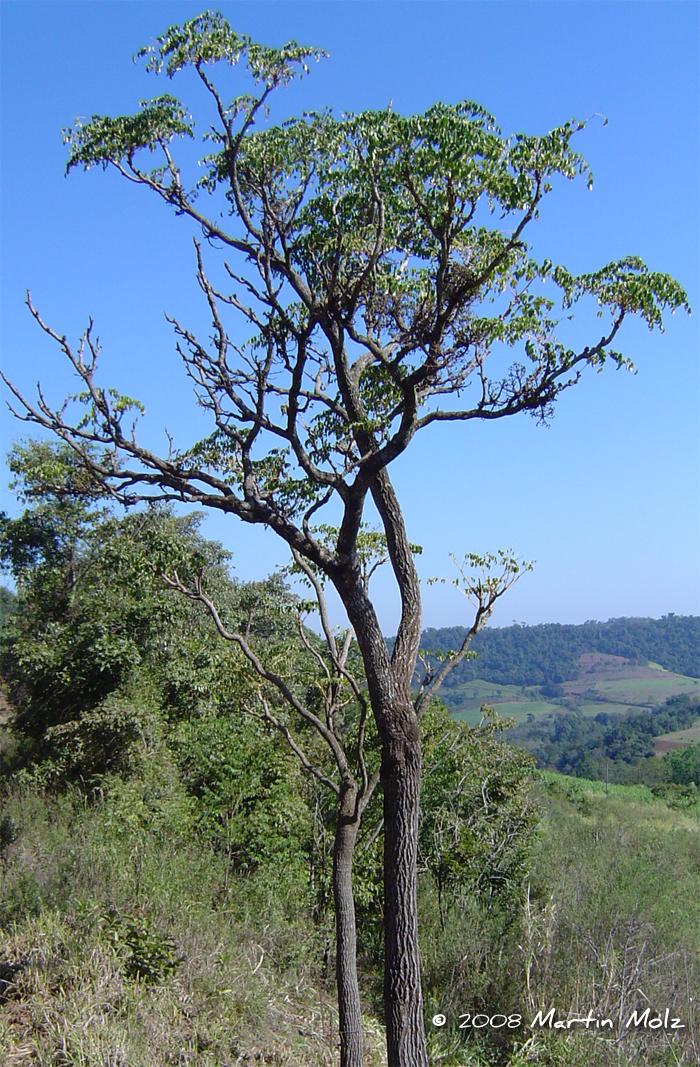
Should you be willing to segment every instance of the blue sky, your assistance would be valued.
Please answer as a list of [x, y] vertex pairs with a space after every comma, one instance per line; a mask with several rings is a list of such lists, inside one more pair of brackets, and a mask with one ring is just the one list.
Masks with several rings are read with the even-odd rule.
[[[651, 334], [639, 324], [627, 324], [620, 345], [639, 367], [637, 376], [611, 370], [591, 375], [561, 399], [551, 427], [544, 430], [526, 417], [482, 426], [430, 428], [393, 471], [412, 540], [423, 545], [422, 575], [450, 574], [449, 554], [512, 547], [538, 565], [503, 601], [494, 623], [580, 622], [590, 618], [700, 612], [700, 386], [698, 329], [699, 141], [698, 4], [682, 2], [415, 2], [219, 3], [235, 29], [277, 45], [292, 37], [330, 52], [304, 81], [283, 92], [278, 116], [330, 105], [337, 111], [392, 106], [403, 113], [422, 111], [437, 100], [475, 99], [494, 114], [504, 132], [540, 133], [567, 120], [597, 115], [576, 144], [592, 165], [596, 185], [562, 183], [550, 198], [531, 237], [534, 253], [582, 272], [632, 252], [683, 283], [697, 314], [669, 317], [665, 335]], [[27, 392], [39, 378], [54, 401], [74, 387], [56, 351], [40, 334], [22, 303], [27, 286], [46, 321], [75, 339], [92, 315], [103, 344], [102, 379], [145, 401], [147, 440], [163, 445], [163, 427], [189, 441], [203, 429], [176, 358], [164, 311], [196, 324], [203, 312], [192, 268], [191, 232], [147, 193], [100, 171], [64, 177], [65, 153], [59, 132], [77, 116], [134, 112], [140, 99], [171, 90], [196, 109], [190, 82], [163, 84], [130, 62], [132, 54], [171, 24], [199, 14], [203, 5], [186, 2], [39, 2], [8, 0], [1, 4], [2, 365]], [[273, 536], [230, 519], [211, 519], [206, 531], [232, 548], [238, 577], [261, 577], [286, 557]], [[467, 618], [457, 593], [433, 586], [425, 592], [425, 625], [455, 624]], [[375, 590], [387, 632], [395, 626], [397, 608], [388, 575], [381, 575]], [[3, 410], [2, 454], [23, 429]], [[0, 507], [16, 509], [4, 490]]]

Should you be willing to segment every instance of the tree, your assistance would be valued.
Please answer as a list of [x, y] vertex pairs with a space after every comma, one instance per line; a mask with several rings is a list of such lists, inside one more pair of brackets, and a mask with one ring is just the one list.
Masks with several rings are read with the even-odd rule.
[[672, 750], [663, 757], [669, 773], [671, 782], [677, 785], [688, 786], [694, 786], [700, 789], [700, 743], [692, 743], [686, 747]]
[[[631, 256], [583, 276], [530, 256], [524, 237], [557, 177], [591, 179], [589, 167], [570, 142], [586, 123], [572, 121], [543, 136], [502, 137], [492, 117], [474, 103], [436, 104], [423, 115], [404, 117], [391, 110], [336, 117], [328, 112], [308, 114], [280, 125], [264, 124], [269, 97], [322, 54], [292, 42], [276, 50], [237, 35], [220, 15], [209, 13], [170, 29], [140, 55], [156, 75], [191, 68], [211, 97], [209, 148], [193, 185], [177, 160], [177, 143], [195, 137], [195, 126], [182, 103], [167, 93], [144, 103], [134, 117], [94, 117], [65, 131], [70, 169], [109, 165], [200, 226], [207, 244], [223, 248], [227, 291], [209, 280], [203, 247], [196, 241], [197, 278], [212, 317], [211, 347], [174, 319], [177, 346], [198, 398], [214, 419], [210, 437], [161, 456], [139, 444], [133, 423], [139, 403], [97, 384], [98, 345], [91, 322], [76, 348], [29, 309], [80, 375], [83, 391], [70, 403], [54, 409], [42, 393], [33, 403], [15, 391], [18, 417], [47, 428], [71, 446], [89, 474], [127, 506], [154, 499], [195, 503], [268, 527], [335, 586], [357, 639], [382, 750], [381, 777], [384, 807], [385, 991], [388, 1061], [391, 1067], [426, 1067], [417, 930], [416, 869], [421, 768], [420, 718], [426, 702], [410, 693], [421, 633], [421, 589], [402, 513], [388, 470], [418, 433], [436, 422], [501, 419], [526, 411], [546, 421], [560, 393], [578, 382], [584, 367], [631, 366], [614, 344], [625, 317], [638, 315], [652, 328], [661, 326], [663, 310], [687, 307], [687, 296], [676, 282]], [[370, 500], [379, 516], [401, 601], [401, 619], [390, 654], [363, 578], [356, 542]], [[581, 349], [568, 347], [555, 305], [568, 314], [588, 297], [606, 320], [600, 337]], [[243, 61], [253, 89], [229, 101], [228, 69]], [[312, 523], [339, 511], [341, 519], [332, 545], [316, 537]], [[252, 332], [244, 344], [229, 335], [224, 319], [233, 310]], [[505, 373], [498, 373], [499, 358], [509, 349], [519, 349]], [[222, 90], [214, 80], [216, 63], [224, 67]]]
[[[15, 521], [0, 514], [0, 562], [11, 569], [20, 589], [19, 611], [0, 644], [0, 662], [7, 673], [19, 711], [14, 725], [34, 743], [29, 755], [39, 758], [43, 778], [65, 779], [127, 770], [134, 743], [164, 715], [187, 780], [205, 796], [210, 831], [221, 824], [221, 804], [236, 797], [226, 828], [226, 846], [239, 862], [256, 867], [276, 853], [297, 868], [304, 851], [297, 838], [310, 813], [288, 788], [288, 766], [275, 749], [263, 752], [235, 714], [241, 711], [278, 734], [305, 771], [330, 794], [332, 810], [316, 804], [333, 830], [332, 896], [334, 905], [341, 1065], [364, 1063], [353, 878], [354, 853], [365, 811], [379, 783], [377, 747], [352, 632], [336, 633], [331, 626], [322, 577], [297, 554], [293, 567], [313, 591], [315, 600], [305, 602], [289, 592], [281, 575], [259, 583], [235, 584], [225, 573], [226, 554], [217, 543], [205, 541], [197, 531], [201, 514], [175, 518], [169, 507], [154, 507], [115, 519], [66, 446], [31, 442], [15, 447], [9, 457], [14, 489], [29, 508]], [[521, 574], [517, 560], [501, 555], [502, 573], [490, 576], [496, 558], [468, 559], [483, 570], [476, 579], [462, 567], [456, 583], [476, 603], [476, 620], [459, 654], [446, 658], [436, 675], [429, 661], [421, 690], [425, 701], [464, 655], [474, 633], [489, 617], [496, 601]], [[483, 739], [448, 728], [444, 715], [431, 723], [429, 743], [435, 748], [442, 792], [464, 788], [464, 762], [456, 765], [453, 748], [469, 746], [472, 765], [487, 754]], [[388, 560], [385, 536], [362, 530], [356, 543], [367, 590], [373, 573]], [[224, 657], [202, 637], [202, 605], [230, 647]], [[366, 850], [378, 837], [383, 825], [374, 812], [363, 841]], [[319, 612], [323, 640], [303, 625], [310, 609]], [[494, 851], [489, 842], [474, 850], [488, 869]], [[265, 779], [265, 801], [249, 792], [255, 779]], [[376, 897], [374, 871], [364, 872], [364, 883]], [[430, 855], [437, 850], [432, 832], [422, 834]], [[297, 831], [275, 832], [274, 827], [291, 819]], [[452, 868], [469, 877], [469, 865], [458, 859]], [[222, 736], [229, 742], [225, 760], [219, 755]], [[337, 531], [314, 531], [329, 542]]]
[[[306, 771], [333, 797], [335, 825], [332, 880], [336, 937], [336, 977], [338, 994], [341, 1067], [362, 1067], [364, 1060], [361, 1004], [357, 968], [357, 935], [353, 872], [354, 855], [363, 816], [380, 780], [380, 770], [368, 755], [368, 704], [363, 680], [352, 673], [353, 630], [337, 635], [331, 625], [322, 575], [293, 548], [294, 570], [301, 575], [314, 592], [315, 601], [296, 604], [298, 640], [320, 670], [313, 679], [312, 697], [300, 698], [297, 686], [268, 665], [252, 648], [248, 634], [259, 604], [253, 604], [244, 629], [237, 631], [227, 628], [214, 602], [204, 590], [201, 570], [184, 581], [176, 569], [169, 574], [158, 565], [158, 572], [166, 585], [207, 609], [220, 636], [238, 647], [267, 691], [260, 688], [257, 694], [258, 711], [245, 699], [239, 703], [247, 714], [261, 719], [281, 734]], [[488, 622], [496, 602], [523, 572], [516, 558], [500, 552], [499, 556], [468, 556], [455, 583], [475, 605], [475, 619], [459, 651], [446, 658], [437, 672], [429, 662], [414, 706], [418, 709], [426, 708], [446, 677], [466, 656], [473, 636]], [[388, 560], [387, 542], [384, 534], [360, 529], [355, 546], [367, 596], [373, 573]], [[310, 608], [318, 611], [324, 640], [317, 643], [304, 629], [304, 615]], [[298, 725], [306, 726], [321, 744], [320, 755], [299, 739]], [[327, 543], [338, 535], [336, 529], [313, 530], [315, 537]], [[452, 767], [451, 785], [459, 779]], [[481, 568], [476, 577], [467, 568]], [[297, 723], [288, 721], [290, 711]], [[491, 573], [497, 564], [501, 572]]]
[[[205, 592], [201, 572], [184, 581], [178, 571], [159, 570], [162, 581], [186, 598], [207, 608], [220, 636], [238, 647], [261, 682], [256, 700], [241, 701], [243, 711], [279, 731], [306, 771], [333, 797], [335, 826], [332, 879], [336, 936], [336, 970], [342, 1067], [362, 1067], [364, 1056], [360, 994], [357, 970], [357, 939], [353, 879], [353, 857], [363, 814], [379, 782], [379, 768], [369, 762], [366, 744], [368, 704], [363, 688], [351, 671], [352, 630], [339, 637], [331, 627], [322, 580], [301, 555], [294, 553], [295, 565], [312, 588], [323, 631], [325, 647], [305, 632], [304, 617], [309, 605], [299, 604], [296, 614], [299, 642], [321, 671], [314, 677], [311, 697], [301, 698], [295, 685], [267, 664], [251, 645], [249, 631], [259, 604], [252, 604], [245, 629], [229, 629], [214, 602]], [[357, 546], [364, 557], [364, 575], [367, 586], [373, 569], [382, 562], [383, 548], [371, 534], [359, 533]], [[299, 724], [311, 731], [311, 747], [299, 737]], [[289, 723], [289, 712], [297, 721]]]
[[[8, 685], [17, 714], [12, 722], [38, 756], [51, 756], [61, 773], [88, 776], [122, 764], [130, 742], [147, 723], [151, 711], [162, 705], [171, 718], [189, 711], [186, 691], [196, 670], [199, 694], [214, 692], [217, 669], [224, 674], [224, 664], [204, 665], [195, 632], [202, 630], [203, 613], [166, 592], [143, 556], [143, 542], [159, 540], [208, 565], [211, 583], [221, 600], [227, 587], [221, 567], [226, 555], [218, 544], [205, 541], [197, 531], [202, 515], [174, 516], [162, 507], [117, 519], [100, 493], [89, 488], [70, 448], [41, 442], [15, 446], [8, 458], [16, 492], [26, 508], [17, 519], [0, 514], [0, 568], [10, 571], [18, 588], [15, 608], [0, 634], [0, 669]], [[193, 663], [188, 678], [176, 669], [178, 656]], [[225, 672], [230, 680], [232, 663], [225, 663]]]

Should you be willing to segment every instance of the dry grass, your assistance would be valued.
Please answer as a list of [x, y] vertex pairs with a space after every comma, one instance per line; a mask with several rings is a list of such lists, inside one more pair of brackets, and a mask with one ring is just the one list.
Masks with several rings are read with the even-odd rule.
[[[142, 784], [88, 801], [78, 792], [46, 797], [30, 786], [5, 797], [0, 816], [11, 829], [0, 849], [0, 1065], [10, 1067], [337, 1067], [338, 1029], [331, 961], [324, 965], [324, 952], [333, 936], [329, 924], [315, 923], [303, 892], [280, 869], [243, 879], [226, 871], [225, 858], [202, 844], [187, 826], [187, 809], [177, 788], [154, 778]], [[671, 1007], [689, 1024], [681, 1040], [662, 1034], [520, 1033], [520, 1047], [483, 1049], [450, 1027], [429, 1034], [433, 1067], [526, 1067], [696, 1067], [700, 1045], [700, 1016], [690, 998], [698, 996], [697, 928], [700, 843], [697, 818], [669, 809], [644, 789], [575, 782], [548, 776], [547, 815], [533, 861], [530, 906], [518, 931], [501, 936], [480, 913], [458, 913], [442, 936], [435, 911], [432, 980], [426, 987], [430, 1014], [448, 1004], [449, 982], [469, 972], [453, 996], [457, 1011], [467, 1011], [476, 997], [492, 1012], [503, 1010], [508, 995], [524, 1016], [555, 1003], [563, 1012], [617, 1016], [636, 1007], [639, 988], [659, 1008]], [[366, 997], [367, 1067], [386, 1067], [382, 1028]]]
[[[278, 975], [265, 963], [264, 946], [254, 940], [215, 945], [196, 933], [185, 935], [177, 947], [182, 957], [179, 967], [161, 983], [149, 984], [126, 976], [117, 951], [103, 940], [98, 927], [87, 929], [56, 913], [47, 913], [16, 926], [8, 935], [0, 957], [0, 972], [6, 975], [0, 1010], [0, 1061], [7, 1067], [160, 1067], [174, 1064], [190, 1067], [214, 1067], [267, 1064], [279, 1067], [332, 1067], [337, 1063], [337, 1016], [331, 990], [314, 985], [309, 976]], [[369, 1063], [381, 1067], [381, 1031], [375, 1023], [368, 1026]]]
[[[0, 812], [15, 828], [13, 840], [0, 850], [0, 1059], [4, 1067], [234, 1067], [263, 1064], [279, 1067], [333, 1067], [338, 1061], [338, 1028], [334, 984], [323, 959], [329, 929], [314, 927], [303, 898], [284, 885], [283, 871], [268, 881], [227, 877], [224, 859], [167, 824], [147, 830], [124, 819], [120, 797], [89, 804], [78, 794], [46, 798], [27, 788], [7, 798]], [[369, 1018], [367, 1027], [368, 1067], [382, 1067], [383, 1035], [377, 1021]], [[177, 813], [179, 798], [175, 794], [171, 804]]]

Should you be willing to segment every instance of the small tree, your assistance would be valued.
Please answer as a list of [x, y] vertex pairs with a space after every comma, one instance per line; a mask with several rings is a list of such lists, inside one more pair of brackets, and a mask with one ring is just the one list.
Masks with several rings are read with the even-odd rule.
[[[96, 384], [99, 347], [91, 323], [76, 349], [29, 307], [41, 328], [55, 340], [82, 381], [75, 418], [69, 404], [54, 409], [42, 393], [34, 403], [17, 393], [19, 417], [47, 428], [71, 445], [91, 475], [127, 506], [145, 500], [177, 500], [212, 508], [269, 528], [335, 586], [356, 636], [380, 741], [384, 812], [385, 1005], [389, 1067], [426, 1067], [417, 929], [416, 872], [421, 765], [420, 712], [410, 692], [421, 635], [421, 588], [389, 467], [420, 431], [437, 422], [502, 419], [525, 411], [545, 421], [560, 393], [579, 381], [583, 368], [631, 364], [613, 345], [625, 318], [637, 314], [652, 328], [661, 326], [663, 310], [688, 306], [684, 291], [669, 275], [653, 273], [635, 256], [580, 276], [530, 256], [524, 238], [556, 176], [592, 178], [570, 140], [586, 123], [572, 121], [543, 136], [503, 137], [491, 116], [475, 104], [435, 105], [423, 115], [403, 117], [390, 109], [337, 118], [325, 111], [277, 125], [264, 125], [270, 93], [298, 76], [322, 53], [292, 42], [276, 50], [237, 35], [220, 15], [210, 13], [173, 28], [139, 54], [153, 73], [172, 76], [191, 67], [212, 99], [202, 176], [192, 185], [175, 157], [178, 140], [195, 137], [195, 126], [182, 103], [167, 93], [143, 104], [136, 115], [113, 119], [97, 116], [66, 131], [70, 169], [111, 166], [199, 225], [207, 242], [223, 248], [228, 279], [226, 292], [209, 279], [201, 246], [196, 243], [197, 279], [208, 304], [214, 332], [211, 347], [174, 319], [178, 350], [201, 404], [212, 413], [213, 431], [204, 441], [159, 455], [141, 445], [130, 422], [137, 402]], [[389, 652], [363, 577], [356, 544], [369, 500], [378, 512], [401, 601], [401, 615], [393, 651]], [[556, 303], [568, 314], [587, 297], [606, 321], [599, 337], [580, 349], [569, 347], [559, 333]], [[244, 60], [254, 87], [233, 99], [215, 83], [214, 67], [230, 68]], [[315, 535], [313, 524], [332, 505], [342, 513], [336, 538], [329, 545]], [[250, 326], [251, 336], [244, 345], [229, 336], [224, 317], [230, 310]], [[504, 373], [490, 369], [509, 348], [519, 350]], [[207, 211], [202, 193], [217, 205]]]

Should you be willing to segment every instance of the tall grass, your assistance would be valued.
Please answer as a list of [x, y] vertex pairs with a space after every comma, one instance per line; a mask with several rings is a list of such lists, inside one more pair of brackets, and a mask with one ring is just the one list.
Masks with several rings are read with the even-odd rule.
[[[13, 828], [0, 859], [0, 1063], [8, 1066], [38, 1064], [49, 1067], [161, 1067], [165, 1064], [212, 1067], [228, 1064], [330, 1065], [334, 1063], [338, 1036], [332, 977], [328, 965], [329, 928], [313, 923], [303, 891], [280, 870], [242, 878], [230, 875], [225, 856], [197, 840], [188, 812], [189, 802], [175, 780], [154, 790], [152, 780], [111, 783], [91, 798], [74, 788], [62, 796], [43, 795], [26, 786], [4, 797], [2, 819]], [[370, 1027], [370, 1063], [379, 1063], [380, 1028]]]
[[[232, 870], [228, 854], [201, 838], [196, 808], [165, 751], [144, 761], [138, 774], [127, 780], [106, 776], [96, 788], [73, 787], [58, 795], [43, 790], [40, 779], [21, 775], [4, 794], [0, 814], [0, 1063], [9, 1067], [227, 1067], [270, 1063], [279, 1067], [330, 1067], [339, 1061], [333, 973], [333, 932], [328, 917], [315, 910], [298, 868], [262, 867], [243, 878]], [[673, 810], [644, 787], [610, 786], [543, 774], [540, 788], [543, 816], [520, 906], [514, 898], [501, 904], [457, 891], [450, 906], [441, 910], [428, 875], [420, 883], [427, 1026], [434, 1067], [526, 1067], [696, 1067], [700, 1059], [700, 892], [700, 825], [694, 811]], [[362, 959], [368, 1067], [384, 1063], [380, 1009], [381, 959], [370, 952]], [[460, 1013], [521, 1013], [524, 1024], [515, 1031], [469, 1036], [458, 1028]], [[592, 1013], [614, 1021], [613, 1031], [528, 1029], [533, 1016], [554, 1006], [559, 1020]], [[680, 1017], [683, 1031], [628, 1030], [624, 1025], [631, 1012], [648, 1007]], [[439, 1011], [449, 1018], [445, 1028], [433, 1027], [430, 1019]]]

